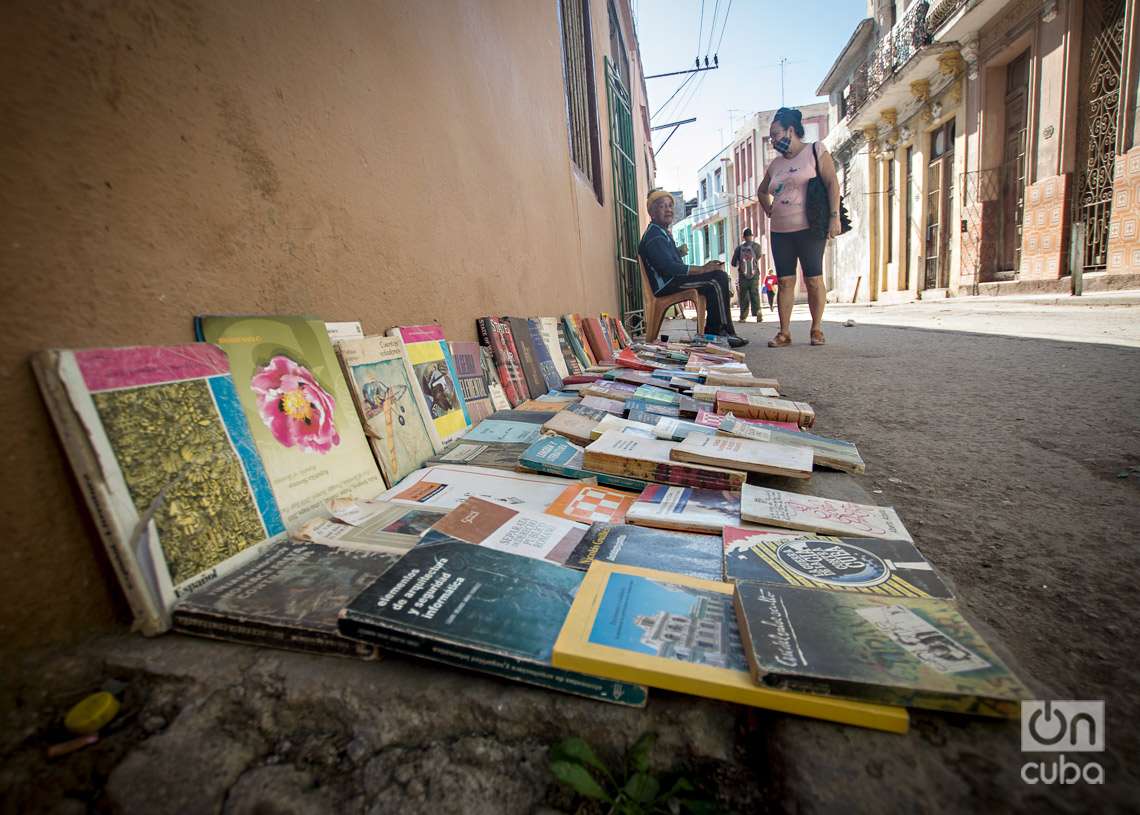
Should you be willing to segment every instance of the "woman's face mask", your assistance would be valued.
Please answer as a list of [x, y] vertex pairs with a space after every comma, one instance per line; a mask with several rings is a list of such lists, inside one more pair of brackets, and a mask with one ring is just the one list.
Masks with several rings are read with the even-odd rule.
[[773, 146], [776, 151], [783, 155], [786, 155], [790, 149], [791, 145], [791, 139], [789, 135], [785, 133], [785, 135], [773, 142]]

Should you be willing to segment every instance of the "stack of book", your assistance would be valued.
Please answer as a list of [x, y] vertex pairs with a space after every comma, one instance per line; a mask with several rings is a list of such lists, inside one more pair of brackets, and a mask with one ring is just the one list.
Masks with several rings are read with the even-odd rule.
[[404, 325], [367, 337], [359, 326], [300, 317], [197, 317], [195, 342], [176, 346], [44, 351], [32, 360], [35, 373], [140, 631], [151, 636], [170, 631], [366, 659], [397, 652], [614, 703], [641, 707], [653, 686], [893, 732], [907, 730], [907, 706], [1011, 717], [1027, 692], [958, 611], [950, 588], [920, 551], [895, 510], [806, 493], [816, 468], [858, 475], [867, 467], [855, 444], [815, 433], [812, 405], [783, 396], [779, 382], [753, 374], [741, 353], [706, 343], [639, 343], [609, 314], [559, 317], [478, 317], [478, 342], [449, 340], [439, 325]]

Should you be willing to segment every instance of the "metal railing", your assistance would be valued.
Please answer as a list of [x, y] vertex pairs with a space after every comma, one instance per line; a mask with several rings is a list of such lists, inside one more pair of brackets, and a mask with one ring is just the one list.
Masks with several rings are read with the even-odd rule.
[[973, 0], [935, 0], [926, 16], [926, 26], [931, 33], [935, 32], [940, 28], [961, 9], [967, 5]]
[[928, 2], [920, 2], [912, 6], [903, 17], [877, 44], [869, 59], [859, 66], [852, 79], [846, 99], [846, 117], [849, 121], [883, 84], [902, 68], [920, 50], [931, 42], [931, 34], [927, 24]]

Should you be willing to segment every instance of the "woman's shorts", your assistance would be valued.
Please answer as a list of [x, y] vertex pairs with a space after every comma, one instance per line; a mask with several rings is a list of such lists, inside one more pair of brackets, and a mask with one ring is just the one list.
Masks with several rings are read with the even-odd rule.
[[795, 232], [771, 232], [771, 245], [776, 274], [779, 278], [795, 276], [797, 268], [797, 262], [802, 269], [805, 278], [820, 276], [823, 272], [823, 256], [827, 239], [814, 236], [809, 229]]

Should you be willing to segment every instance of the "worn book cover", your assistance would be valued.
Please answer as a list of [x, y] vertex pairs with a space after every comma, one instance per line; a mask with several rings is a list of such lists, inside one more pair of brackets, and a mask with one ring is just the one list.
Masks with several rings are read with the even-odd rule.
[[384, 482], [353, 406], [352, 397], [322, 321], [305, 317], [201, 316], [194, 319], [197, 339], [220, 345], [227, 356], [239, 399], [286, 525], [296, 524], [321, 512], [325, 501], [343, 495], [370, 497], [382, 489]]
[[851, 699], [988, 716], [1017, 718], [1020, 700], [1031, 695], [950, 602], [942, 599], [897, 597], [777, 586], [753, 582], [736, 583], [736, 608], [754, 678], [763, 685]]
[[766, 583], [843, 591], [857, 591], [891, 596], [952, 598], [953, 594], [931, 565], [911, 542], [862, 538], [842, 538], [790, 532], [784, 536], [726, 525], [723, 532], [725, 579], [730, 581], [753, 580]]
[[741, 396], [754, 396], [770, 398], [775, 398], [781, 396], [775, 388], [757, 387], [744, 387], [706, 384], [693, 385], [691, 396], [701, 402], [708, 403], [714, 403], [718, 393], [734, 393]]
[[550, 389], [545, 380], [539, 364], [528, 320], [522, 317], [503, 317], [510, 327], [511, 331], [529, 396], [533, 397], [545, 393]]
[[432, 422], [441, 441], [445, 444], [460, 436], [471, 424], [460, 386], [458, 376], [448, 343], [442, 336], [442, 331], [438, 325], [422, 326], [397, 326], [389, 329], [388, 336], [399, 337], [403, 343], [417, 383], [422, 393]]
[[803, 479], [809, 479], [812, 473], [813, 457], [811, 450], [803, 447], [731, 437], [698, 433], [685, 436], [670, 453], [674, 460], [695, 462], [765, 474]]
[[433, 546], [445, 540], [458, 540], [530, 558], [544, 559], [562, 566], [570, 556], [588, 528], [585, 524], [547, 514], [518, 509], [471, 496], [433, 525], [420, 541], [419, 546]]
[[809, 404], [790, 400], [729, 392], [718, 388], [715, 404], [716, 412], [723, 414], [731, 413], [740, 418], [767, 419], [796, 422], [801, 427], [811, 427], [815, 420], [815, 412]]
[[[545, 384], [545, 388], [541, 393], [560, 390], [563, 383], [562, 375], [558, 371], [558, 367], [555, 363], [546, 344], [540, 320], [536, 318], [528, 318], [527, 323], [529, 328], [531, 341], [535, 356], [535, 360]], [[532, 397], [539, 395], [532, 392]]]
[[674, 417], [662, 417], [654, 426], [654, 433], [657, 438], [673, 441], [682, 441], [692, 434], [712, 436], [718, 433], [716, 429], [695, 422]]
[[564, 379], [582, 374], [586, 367], [583, 362], [573, 350], [569, 339], [567, 335], [564, 321], [560, 318], [553, 318], [556, 322], [556, 327], [558, 343], [568, 374]]
[[519, 458], [519, 465], [527, 470], [576, 479], [594, 479], [599, 484], [620, 489], [639, 491], [645, 487], [647, 482], [639, 479], [586, 470], [584, 463], [584, 449], [565, 438], [560, 436], [547, 436], [535, 441]]
[[598, 317], [588, 316], [582, 319], [585, 338], [592, 352], [596, 364], [613, 363], [614, 353], [606, 337]]
[[675, 418], [680, 418], [680, 409], [679, 404], [664, 404], [657, 402], [650, 401], [636, 397], [626, 400], [625, 405], [627, 412], [634, 412], [634, 411], [657, 414], [657, 415]]
[[[738, 422], [766, 427], [776, 427], [793, 432], [804, 432], [797, 422], [790, 422], [756, 419], [742, 419], [734, 416]], [[700, 409], [694, 421], [707, 426], [719, 429], [726, 416]]]
[[717, 370], [709, 370], [705, 375], [705, 385], [720, 385], [732, 387], [750, 387], [767, 388], [777, 391], [777, 393], [768, 395], [778, 396], [779, 382], [775, 379], [757, 377], [748, 372], [724, 372]]
[[559, 335], [559, 319], [552, 317], [538, 317], [533, 319], [538, 323], [542, 341], [561, 381], [571, 375], [563, 355]]
[[579, 391], [583, 397], [592, 396], [616, 400], [623, 402], [632, 397], [638, 386], [601, 379], [587, 385]]
[[627, 522], [652, 527], [719, 534], [727, 525], [740, 525], [740, 492], [652, 484], [647, 486], [627, 512]]
[[337, 616], [345, 604], [379, 578], [400, 556], [389, 552], [302, 542], [282, 541], [236, 571], [191, 594], [173, 608], [174, 630], [207, 637], [294, 650], [376, 658], [376, 647], [344, 638], [337, 631]]
[[643, 438], [610, 430], [585, 448], [584, 464], [589, 470], [627, 476], [660, 483], [721, 489], [739, 490], [747, 477], [745, 471], [672, 460], [671, 454], [677, 443], [651, 438]]
[[656, 438], [652, 424], [638, 422], [615, 415], [609, 414], [601, 420], [591, 432], [593, 439], [598, 438], [608, 431], [613, 431], [630, 434], [646, 438]]
[[647, 690], [637, 684], [601, 679], [551, 665], [553, 647], [582, 579], [582, 573], [547, 562], [456, 541], [414, 549], [342, 610], [338, 628], [346, 636], [379, 645], [382, 649], [418, 656], [449, 665], [601, 700], [639, 707], [646, 703]]
[[212, 344], [191, 344], [175, 346], [114, 348], [43, 352], [33, 358], [33, 369], [134, 618], [142, 632], [151, 636], [169, 628], [169, 611], [176, 599], [235, 569], [286, 529], [243, 409], [226, 354]]
[[590, 672], [623, 681], [643, 682], [649, 686], [783, 712], [905, 734], [909, 720], [905, 709], [850, 702], [829, 697], [782, 691], [756, 685], [750, 676], [732, 605], [732, 588], [722, 583], [653, 570], [598, 562], [586, 573], [554, 648], [553, 664], [567, 669]]
[[674, 531], [611, 523], [594, 523], [566, 560], [567, 566], [584, 570], [597, 561], [643, 567], [684, 574], [711, 580], [721, 580], [723, 576], [722, 542], [719, 536]]
[[547, 508], [546, 513], [584, 524], [603, 523], [620, 524], [624, 522], [626, 512], [637, 497], [632, 494], [589, 484], [572, 484]]
[[471, 424], [477, 424], [498, 408], [493, 405], [487, 381], [484, 377], [480, 350], [480, 346], [474, 342], [450, 342], [449, 346], [455, 366], [459, 387]]
[[860, 504], [766, 488], [748, 484], [742, 490], [741, 515], [745, 520], [785, 528], [843, 536], [867, 537], [914, 542], [894, 508]]
[[446, 510], [427, 507], [418, 507], [377, 500], [331, 502], [330, 507], [333, 517], [311, 519], [288, 533], [290, 538], [296, 541], [316, 543], [340, 547], [353, 547], [402, 555], [418, 543], [423, 533], [446, 514]]
[[616, 416], [621, 416], [625, 411], [625, 406], [623, 402], [616, 399], [612, 399], [603, 397], [590, 395], [582, 398], [581, 404], [586, 407], [597, 409]]
[[490, 349], [497, 373], [506, 397], [512, 407], [531, 397], [526, 383], [514, 338], [509, 324], [502, 318], [488, 317], [477, 318], [476, 323], [480, 344]]
[[567, 314], [561, 317], [564, 333], [573, 355], [579, 362], [580, 367], [583, 373], [596, 362], [589, 351], [588, 346], [580, 330], [577, 315]]
[[795, 432], [775, 427], [768, 427], [737, 419], [730, 413], [724, 416], [716, 429], [718, 433], [761, 442], [771, 442], [809, 448], [813, 455], [813, 465], [855, 474], [865, 473], [865, 464], [856, 446], [852, 443], [801, 431]]
[[505, 504], [516, 508], [542, 512], [560, 495], [566, 485], [566, 479], [535, 474], [456, 464], [427, 466], [410, 474], [396, 486], [375, 498], [405, 504], [451, 509], [473, 496]]
[[430, 466], [438, 464], [459, 464], [491, 468], [510, 471], [515, 471], [519, 465], [519, 457], [528, 447], [528, 443], [508, 442], [473, 442], [464, 438], [453, 442], [439, 454], [423, 461], [423, 466]]
[[346, 340], [339, 343], [337, 348], [355, 404], [373, 452], [387, 483], [391, 486], [436, 453], [442, 446], [402, 344], [398, 338], [373, 336], [358, 340]]
[[588, 444], [592, 439], [591, 431], [605, 416], [610, 415], [605, 411], [578, 403], [573, 404], [553, 415], [542, 427], [543, 433], [555, 433], [580, 444]]
[[479, 345], [479, 356], [483, 378], [486, 383], [491, 405], [494, 410], [503, 410], [510, 409], [511, 405], [504, 390], [489, 347]]

